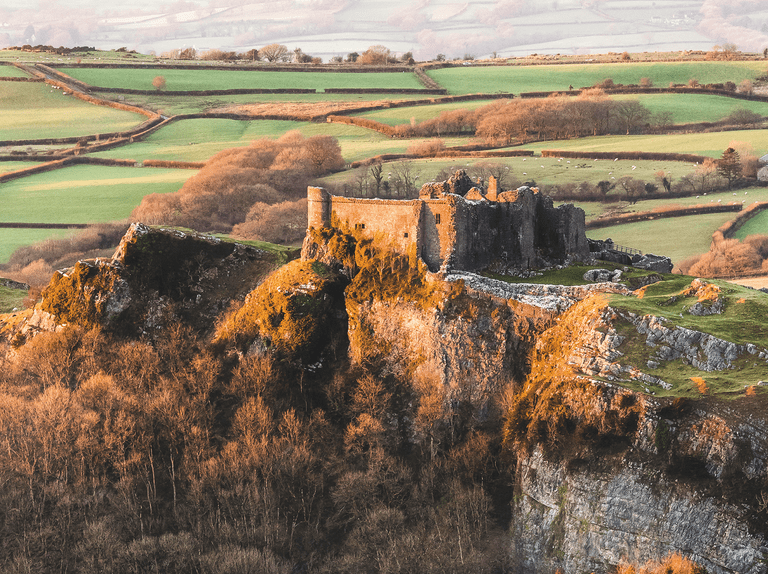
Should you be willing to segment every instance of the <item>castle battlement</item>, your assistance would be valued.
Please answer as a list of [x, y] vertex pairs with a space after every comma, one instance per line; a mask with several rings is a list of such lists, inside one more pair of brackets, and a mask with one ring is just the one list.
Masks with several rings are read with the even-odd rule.
[[462, 169], [447, 181], [424, 184], [418, 199], [408, 200], [349, 198], [334, 196], [322, 188], [308, 187], [308, 219], [310, 227], [329, 227], [333, 222], [369, 237], [388, 236], [392, 248], [406, 254], [415, 246], [416, 252], [433, 271], [440, 269], [479, 270], [499, 260], [507, 265], [528, 268], [542, 266], [571, 259], [584, 260], [589, 258], [589, 249], [586, 237], [584, 211], [571, 205], [554, 207], [551, 199], [539, 193], [537, 189], [526, 187], [499, 193], [494, 178], [490, 178], [486, 191], [476, 187]]

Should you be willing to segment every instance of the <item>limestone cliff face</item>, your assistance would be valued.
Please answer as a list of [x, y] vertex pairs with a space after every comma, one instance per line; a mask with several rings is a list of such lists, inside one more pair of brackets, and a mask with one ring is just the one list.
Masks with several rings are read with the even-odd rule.
[[376, 353], [386, 366], [386, 370], [411, 380], [422, 382], [428, 381], [444, 389], [446, 404], [470, 403], [477, 413], [487, 409], [493, 397], [506, 385], [514, 380], [521, 381], [526, 369], [528, 354], [537, 334], [550, 325], [553, 315], [545, 309], [467, 289], [444, 305], [426, 310], [412, 301], [386, 301], [378, 300], [359, 302], [347, 297], [347, 311], [349, 318], [350, 354], [356, 362], [365, 363]]
[[518, 468], [518, 494], [515, 499], [511, 552], [520, 560], [523, 572], [543, 572], [555, 567], [567, 572], [607, 572], [623, 559], [636, 563], [656, 560], [672, 552], [681, 552], [713, 573], [761, 574], [766, 572], [768, 545], [763, 536], [753, 533], [743, 518], [743, 508], [714, 496], [703, 496], [700, 491], [637, 461], [628, 460], [613, 468], [568, 469], [565, 464], [546, 461], [540, 450], [520, 461]]

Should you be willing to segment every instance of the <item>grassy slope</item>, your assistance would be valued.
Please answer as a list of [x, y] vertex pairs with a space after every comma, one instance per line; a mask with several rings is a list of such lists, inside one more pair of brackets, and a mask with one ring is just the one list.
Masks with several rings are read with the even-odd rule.
[[665, 63], [626, 63], [610, 65], [602, 64], [551, 65], [529, 66], [448, 68], [427, 71], [429, 75], [453, 94], [510, 92], [515, 93], [538, 91], [566, 91], [571, 84], [576, 88], [593, 85], [607, 78], [612, 78], [615, 83], [636, 84], [644, 77], [649, 77], [655, 86], [666, 87], [671, 82], [685, 84], [692, 78], [698, 79], [702, 84], [732, 81], [737, 84], [744, 79], [753, 79], [765, 71], [765, 62], [669, 62]]
[[75, 166], [5, 183], [1, 189], [3, 205], [0, 217], [5, 222], [76, 223], [102, 222], [126, 218], [134, 207], [139, 204], [143, 196], [152, 193], [165, 193], [178, 190], [188, 178], [195, 174], [195, 170], [145, 169], [92, 166]]
[[[680, 293], [693, 279], [686, 276], [668, 276], [667, 280], [650, 286], [642, 299], [635, 297], [611, 296], [610, 305], [615, 308], [631, 311], [636, 314], [650, 314], [667, 318], [669, 327], [675, 325], [711, 334], [728, 341], [740, 344], [752, 343], [760, 347], [768, 347], [768, 325], [764, 320], [768, 314], [768, 295], [761, 292], [716, 280], [711, 281], [720, 286], [727, 303], [723, 314], [704, 317], [696, 317], [685, 312], [684, 308], [696, 302], [695, 297], [682, 298], [674, 303], [668, 305], [669, 298]], [[704, 378], [711, 394], [723, 394], [727, 396], [740, 396], [745, 386], [768, 378], [768, 365], [756, 356], [748, 355], [738, 360], [734, 369], [709, 373], [702, 372], [680, 361], [663, 362], [658, 369], [649, 369], [646, 364], [653, 354], [653, 349], [645, 345], [645, 337], [639, 334], [628, 324], [619, 325], [619, 333], [629, 337], [619, 349], [626, 354], [622, 362], [636, 366], [675, 385], [670, 392], [653, 387], [656, 393], [665, 396], [701, 396], [690, 377], [695, 376]], [[642, 390], [642, 385], [631, 384], [627, 385]]]
[[212, 70], [204, 69], [197, 70], [119, 69], [73, 68], [60, 68], [61, 71], [81, 81], [94, 86], [116, 88], [153, 89], [152, 80], [159, 75], [166, 77], [166, 91], [209, 90], [260, 88], [280, 89], [371, 88], [424, 88], [413, 74], [398, 72], [372, 73], [296, 72], [280, 72]]
[[63, 95], [62, 90], [54, 90], [46, 84], [14, 82], [0, 82], [0, 140], [23, 139], [34, 139], [78, 136], [99, 133], [106, 133], [130, 129], [147, 119], [142, 115], [101, 106], [96, 106], [72, 97]]

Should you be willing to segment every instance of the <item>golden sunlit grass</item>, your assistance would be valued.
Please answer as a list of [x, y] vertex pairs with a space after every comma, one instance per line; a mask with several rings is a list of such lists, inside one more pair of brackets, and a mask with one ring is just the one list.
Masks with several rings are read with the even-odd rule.
[[650, 561], [642, 566], [631, 565], [624, 561], [617, 566], [617, 574], [705, 574], [706, 571], [699, 565], [677, 553], [669, 555], [660, 562]]
[[705, 395], [709, 394], [709, 389], [704, 378], [697, 376], [693, 376], [695, 377], [690, 377], [691, 381], [695, 384], [697, 389], [700, 394]]

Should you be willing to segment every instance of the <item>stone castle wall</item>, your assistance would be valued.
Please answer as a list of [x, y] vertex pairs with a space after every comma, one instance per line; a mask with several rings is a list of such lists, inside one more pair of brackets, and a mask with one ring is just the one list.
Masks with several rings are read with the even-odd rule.
[[589, 249], [585, 233], [584, 212], [571, 205], [554, 207], [551, 199], [528, 187], [497, 194], [495, 181], [489, 182], [489, 193], [484, 194], [477, 188], [467, 189], [466, 174], [458, 175], [447, 182], [427, 184], [417, 200], [390, 200], [335, 197], [320, 188], [309, 187], [308, 192], [310, 228], [332, 225], [356, 231], [364, 236], [384, 240], [397, 252], [406, 253], [415, 247], [416, 252], [434, 272], [441, 268], [471, 270], [481, 269], [497, 261], [513, 266], [527, 268], [546, 265], [572, 258], [581, 260], [589, 258]]

